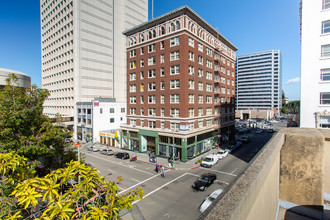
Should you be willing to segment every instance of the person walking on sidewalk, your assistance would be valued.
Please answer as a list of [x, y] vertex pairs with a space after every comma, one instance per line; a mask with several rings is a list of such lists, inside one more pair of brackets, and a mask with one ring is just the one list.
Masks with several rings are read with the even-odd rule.
[[161, 165], [161, 176], [164, 177], [165, 177], [165, 167]]
[[155, 167], [155, 172], [158, 173], [159, 169], [159, 165], [157, 163]]

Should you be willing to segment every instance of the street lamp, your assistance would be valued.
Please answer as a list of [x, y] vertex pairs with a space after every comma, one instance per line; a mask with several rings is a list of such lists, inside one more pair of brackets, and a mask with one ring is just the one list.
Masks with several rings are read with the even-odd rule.
[[172, 147], [173, 145], [172, 159], [172, 168], [176, 169], [175, 168], [175, 161], [174, 163], [175, 159], [175, 142], [174, 133], [175, 129], [173, 126], [173, 143]]

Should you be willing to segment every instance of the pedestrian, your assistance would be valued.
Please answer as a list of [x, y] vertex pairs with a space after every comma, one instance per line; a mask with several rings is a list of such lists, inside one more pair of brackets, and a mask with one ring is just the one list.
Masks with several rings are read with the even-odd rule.
[[148, 155], [150, 158], [151, 152], [151, 151], [148, 151]]
[[164, 166], [161, 165], [161, 176], [164, 177], [165, 177], [165, 170]]
[[159, 165], [157, 163], [155, 167], [155, 172], [158, 173], [159, 169]]

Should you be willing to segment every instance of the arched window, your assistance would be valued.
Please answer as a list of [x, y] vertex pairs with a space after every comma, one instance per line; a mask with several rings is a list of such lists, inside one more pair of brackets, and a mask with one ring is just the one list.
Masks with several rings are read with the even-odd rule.
[[153, 38], [152, 37], [152, 33], [153, 32], [149, 31], [149, 39]]
[[161, 35], [164, 35], [165, 33], [165, 27], [163, 25], [161, 28]]
[[174, 23], [171, 23], [171, 32], [175, 30], [175, 26]]
[[180, 21], [176, 21], [176, 30], [179, 30], [180, 28]]
[[189, 20], [188, 25], [188, 30], [191, 30], [191, 22]]
[[140, 41], [143, 42], [144, 40], [144, 35], [142, 34], [140, 34]]
[[156, 30], [153, 30], [153, 36], [155, 39], [156, 35]]
[[136, 44], [136, 37], [133, 37], [133, 44]]

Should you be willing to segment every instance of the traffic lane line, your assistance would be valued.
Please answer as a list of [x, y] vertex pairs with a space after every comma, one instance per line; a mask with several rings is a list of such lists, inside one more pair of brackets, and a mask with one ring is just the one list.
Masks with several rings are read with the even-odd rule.
[[118, 163], [119, 162], [114, 162], [110, 160], [105, 159], [91, 154], [87, 155], [95, 158], [100, 159], [101, 159], [108, 162], [118, 165], [129, 168], [130, 169], [131, 169], [144, 173], [151, 175], [155, 175], [154, 174], [146, 171], [135, 168], [135, 167], [122, 164]]
[[208, 168], [200, 167], [201, 169], [208, 170], [214, 172], [218, 172], [219, 173], [228, 175], [236, 177], [237, 175], [234, 174], [221, 171], [215, 170]]

